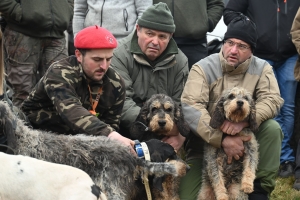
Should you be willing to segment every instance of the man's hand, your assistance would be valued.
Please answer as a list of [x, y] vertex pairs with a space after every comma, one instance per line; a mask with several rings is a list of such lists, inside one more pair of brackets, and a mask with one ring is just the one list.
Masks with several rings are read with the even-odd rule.
[[233, 136], [227, 135], [222, 142], [222, 144], [221, 144], [228, 158], [228, 164], [231, 164], [233, 156], [234, 158], [234, 159], [238, 160], [243, 156], [244, 152], [244, 146], [243, 142], [249, 141], [251, 138], [251, 136]]
[[242, 131], [242, 129], [249, 126], [249, 123], [247, 122], [241, 122], [237, 123], [235, 122], [231, 122], [227, 120], [226, 119], [220, 128], [220, 130], [224, 133], [231, 135], [235, 135], [240, 132]]
[[162, 139], [162, 141], [167, 143], [171, 145], [174, 149], [176, 151], [178, 151], [181, 147], [183, 144], [185, 140], [185, 136], [184, 138], [181, 134], [179, 134], [175, 136], [167, 136]]
[[127, 138], [114, 131], [112, 132], [107, 136], [110, 138], [118, 141], [124, 145], [130, 147], [130, 150], [133, 155], [137, 155], [134, 149], [133, 148], [135, 143], [134, 142], [134, 141]]

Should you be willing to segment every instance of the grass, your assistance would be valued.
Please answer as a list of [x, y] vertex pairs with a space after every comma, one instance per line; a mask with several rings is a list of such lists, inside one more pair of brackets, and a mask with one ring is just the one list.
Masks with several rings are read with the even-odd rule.
[[295, 180], [294, 177], [289, 177], [291, 178], [277, 178], [276, 181], [276, 185], [275, 189], [271, 194], [270, 200], [300, 200], [300, 191], [293, 189], [293, 185]]

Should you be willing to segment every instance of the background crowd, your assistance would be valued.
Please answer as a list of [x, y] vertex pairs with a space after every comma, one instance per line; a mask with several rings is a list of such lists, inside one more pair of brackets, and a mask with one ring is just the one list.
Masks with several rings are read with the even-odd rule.
[[[202, 151], [203, 141], [223, 149], [240, 149], [242, 141], [228, 135], [229, 129], [240, 130], [250, 124], [224, 124], [218, 133], [212, 134], [203, 122], [209, 123], [210, 115], [215, 106], [211, 101], [216, 101], [222, 91], [232, 86], [243, 86], [252, 92], [256, 101], [260, 129], [256, 136], [261, 145], [260, 152], [262, 160], [258, 166], [255, 190], [249, 199], [267, 199], [274, 188], [276, 176], [285, 177], [295, 176], [294, 188], [300, 191], [300, 140], [297, 149], [293, 149], [290, 144], [294, 133], [296, 96], [297, 88], [300, 77], [300, 1], [244, 0], [194, 0], [187, 2], [183, 0], [130, 0], [126, 1], [60, 0], [47, 0], [42, 3], [37, 0], [20, 1], [14, 0], [0, 0], [1, 24], [1, 48], [0, 55], [1, 65], [0, 88], [2, 99], [10, 101], [6, 94], [6, 84], [14, 90], [11, 100], [15, 110], [35, 128], [45, 129], [60, 133], [76, 134], [105, 135], [117, 140], [132, 148], [134, 144], [129, 131], [130, 127], [137, 117], [144, 102], [154, 94], [163, 93], [168, 95], [181, 105], [192, 130], [191, 138], [183, 138], [175, 125], [173, 128], [174, 136], [162, 138], [177, 150], [184, 145], [188, 163], [194, 166], [181, 183], [180, 191], [181, 199], [195, 199], [201, 185]], [[207, 33], [214, 30], [223, 15], [224, 22], [228, 27], [220, 53], [208, 55]], [[74, 40], [74, 52], [68, 53], [66, 38], [66, 30]], [[244, 154], [227, 150], [226, 154], [236, 160]], [[220, 66], [221, 71], [208, 69], [213, 66]], [[5, 143], [5, 137], [0, 135], [0, 143]], [[97, 65], [101, 65], [101, 70], [96, 69]]]

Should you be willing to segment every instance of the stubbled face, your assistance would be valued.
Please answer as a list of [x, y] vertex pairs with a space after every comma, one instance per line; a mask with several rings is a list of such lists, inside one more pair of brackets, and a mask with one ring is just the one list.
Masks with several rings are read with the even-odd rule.
[[161, 55], [167, 47], [170, 40], [172, 36], [172, 34], [170, 33], [154, 30], [143, 27], [139, 27], [139, 25], [136, 26], [137, 29], [138, 43], [143, 53], [147, 56], [149, 60], [153, 61]]
[[[243, 51], [239, 49], [237, 45], [235, 45], [231, 46], [226, 43], [225, 43], [222, 48], [223, 57], [224, 57], [228, 64], [233, 66], [236, 67], [247, 60], [252, 54], [252, 52], [250, 48]], [[232, 38], [228, 38], [232, 41], [236, 43], [238, 43], [249, 46], [250, 45], [241, 40]]]
[[251, 94], [246, 91], [246, 90], [238, 88], [232, 88], [230, 92], [227, 95], [225, 103], [224, 101], [224, 106], [225, 114], [226, 118], [234, 122], [239, 122], [243, 121], [248, 118], [251, 110], [252, 99]]
[[88, 79], [92, 81], [98, 81], [102, 80], [103, 77], [107, 71], [110, 65], [112, 57], [113, 57], [113, 49], [92, 49], [87, 51], [85, 55], [84, 55], [77, 49], [76, 48], [75, 54], [77, 58], [78, 62], [80, 62], [83, 68], [83, 70]]

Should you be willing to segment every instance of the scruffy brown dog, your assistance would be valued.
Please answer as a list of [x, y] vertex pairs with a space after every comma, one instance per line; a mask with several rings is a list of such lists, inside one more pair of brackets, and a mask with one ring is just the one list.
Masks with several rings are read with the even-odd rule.
[[256, 114], [255, 103], [252, 98], [252, 95], [243, 88], [235, 87], [224, 92], [218, 102], [210, 122], [210, 126], [215, 129], [220, 128], [224, 121], [226, 119], [233, 122], [249, 121], [249, 128], [245, 128], [238, 134], [241, 136], [251, 136], [251, 140], [247, 142], [244, 142], [245, 149], [244, 156], [238, 160], [233, 159], [231, 164], [227, 164], [227, 156], [222, 148], [216, 148], [208, 144], [205, 147], [202, 184], [197, 200], [248, 200], [248, 194], [253, 192], [253, 183], [258, 162], [258, 144], [253, 133], [258, 127], [256, 121]]
[[[170, 133], [175, 123], [179, 131], [182, 136], [187, 137], [190, 131], [188, 124], [184, 121], [184, 117], [180, 106], [175, 103], [172, 98], [164, 94], [155, 94], [143, 105], [137, 118], [130, 131], [131, 137], [140, 141], [146, 141], [150, 139], [161, 139], [166, 136], [171, 136]], [[167, 175], [162, 178], [159, 177], [154, 179], [150, 178], [150, 180], [154, 182], [154, 187], [151, 188], [151, 192], [156, 200], [160, 199], [162, 200], [167, 199], [178, 200], [180, 199], [178, 194], [179, 184], [181, 177], [175, 177], [171, 175]], [[164, 160], [154, 160], [154, 162], [164, 162]]]
[[168, 134], [172, 129], [174, 124], [176, 124], [181, 135], [187, 137], [190, 131], [188, 124], [184, 121], [184, 117], [180, 106], [176, 104], [172, 98], [164, 94], [155, 94], [147, 101], [145, 103], [141, 109], [139, 114], [135, 122], [131, 128], [130, 133], [131, 137], [140, 141], [144, 141], [155, 138], [156, 139], [161, 139], [166, 136], [172, 136]]

